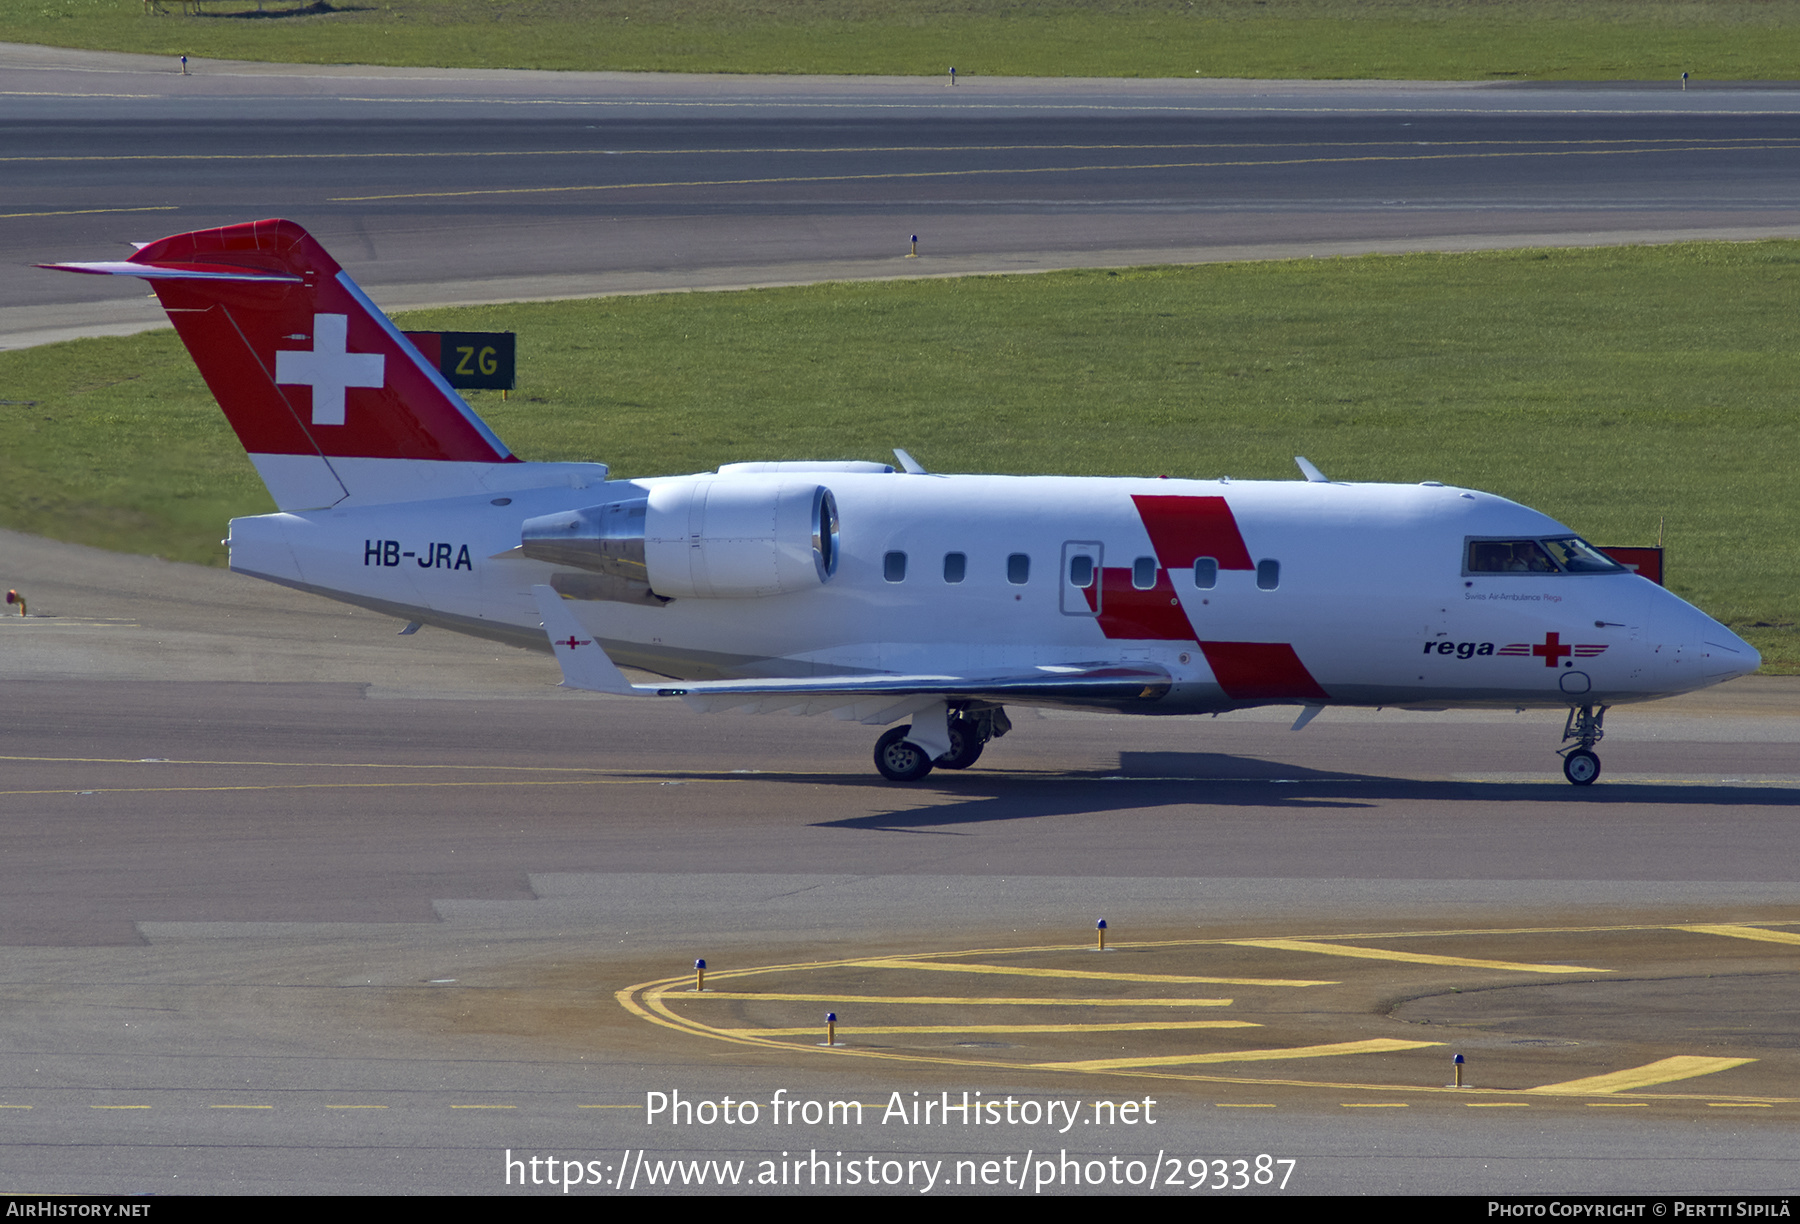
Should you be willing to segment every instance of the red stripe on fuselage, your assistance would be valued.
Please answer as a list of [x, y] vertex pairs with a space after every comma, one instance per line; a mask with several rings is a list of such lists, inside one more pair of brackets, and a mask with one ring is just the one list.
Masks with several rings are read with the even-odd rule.
[[1197, 558], [1213, 557], [1221, 570], [1249, 570], [1255, 568], [1232, 512], [1224, 496], [1133, 495], [1133, 499], [1161, 565], [1170, 571], [1192, 567]]
[[1233, 700], [1329, 699], [1328, 695], [1312, 677], [1291, 646], [1286, 643], [1224, 642], [1199, 642], [1218, 683]]
[[[1181, 606], [1171, 581], [1170, 572], [1190, 570], [1198, 558], [1212, 557], [1221, 570], [1251, 570], [1255, 567], [1229, 504], [1223, 496], [1133, 495], [1133, 500], [1160, 564], [1156, 587], [1146, 591], [1133, 587], [1129, 568], [1104, 569], [1100, 623], [1106, 637], [1142, 640], [1194, 640], [1198, 636]], [[1198, 642], [1219, 685], [1232, 700], [1326, 700], [1330, 699], [1287, 642]], [[1092, 587], [1087, 592], [1090, 609], [1096, 605]]]
[[[1101, 596], [1099, 622], [1105, 636], [1111, 639], [1187, 641], [1195, 639], [1196, 635], [1179, 601], [1166, 570], [1158, 570], [1156, 586], [1146, 591], [1133, 586], [1131, 568], [1111, 567], [1101, 569]], [[1096, 588], [1091, 586], [1084, 591], [1090, 610], [1096, 606]]]

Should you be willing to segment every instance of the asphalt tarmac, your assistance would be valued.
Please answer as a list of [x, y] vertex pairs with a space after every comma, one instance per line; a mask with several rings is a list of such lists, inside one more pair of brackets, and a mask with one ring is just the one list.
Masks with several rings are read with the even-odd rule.
[[[1799, 1115], [1793, 964], [1800, 948], [1789, 826], [1799, 795], [1800, 681], [1756, 677], [1668, 703], [1613, 712], [1605, 778], [1589, 791], [1561, 782], [1545, 714], [1328, 712], [1298, 734], [1276, 709], [1204, 721], [1022, 713], [1016, 729], [963, 775], [882, 784], [867, 761], [873, 732], [824, 720], [695, 715], [676, 704], [572, 694], [546, 657], [425, 631], [223, 573], [0, 535], [0, 580], [27, 593], [31, 616], [0, 620], [0, 1123], [7, 1184], [21, 1192], [668, 1190], [683, 1178], [747, 1177], [818, 1150], [803, 1190], [860, 1192], [837, 1153], [887, 1191], [1789, 1193]], [[914, 1102], [995, 1102], [992, 1125], [901, 1119]], [[710, 969], [707, 992], [691, 991], [695, 959]]]
[[[973, 770], [894, 788], [871, 770], [872, 729], [822, 720], [718, 715], [560, 690], [549, 658], [422, 630], [227, 574], [0, 534], [0, 584], [26, 594], [31, 616], [0, 619], [0, 1147], [6, 1192], [373, 1192], [621, 1192], [1156, 1193], [1791, 1193], [1800, 1089], [1792, 1008], [1800, 919], [1790, 824], [1800, 798], [1800, 681], [1763, 677], [1610, 716], [1602, 782], [1582, 791], [1560, 781], [1555, 714], [1330, 712], [1290, 734], [1291, 709], [1182, 721], [1026, 712]], [[284, 211], [318, 230], [384, 304], [442, 292], [448, 268], [485, 293], [748, 283], [762, 277], [1046, 267], [1144, 251], [1147, 258], [1633, 235], [1785, 232], [1792, 224], [1793, 92], [1516, 90], [1110, 82], [816, 82], [218, 68], [185, 79], [107, 58], [8, 49], [0, 69], [8, 157], [6, 259], [108, 258], [112, 240]], [[19, 274], [0, 285], [13, 337], [143, 325], [141, 299], [80, 296], [94, 281]], [[384, 204], [338, 196], [489, 187], [457, 142], [504, 158], [510, 194]], [[243, 134], [248, 120], [310, 157], [284, 170]], [[1424, 160], [1330, 161], [1401, 156], [1403, 124], [1439, 125]], [[893, 225], [929, 237], [916, 265], [887, 247]], [[1397, 176], [1428, 208], [1375, 198]], [[1232, 165], [1130, 169], [1153, 158]]]
[[622, 292], [1246, 258], [1800, 234], [1800, 90], [1556, 87], [1423, 84], [975, 79], [698, 77], [374, 69], [194, 62], [186, 78], [163, 60], [0, 45], [0, 263], [20, 270], [0, 282], [0, 347], [160, 325], [140, 285], [35, 272], [37, 262], [117, 258], [132, 240], [279, 214], [308, 226], [385, 308]]

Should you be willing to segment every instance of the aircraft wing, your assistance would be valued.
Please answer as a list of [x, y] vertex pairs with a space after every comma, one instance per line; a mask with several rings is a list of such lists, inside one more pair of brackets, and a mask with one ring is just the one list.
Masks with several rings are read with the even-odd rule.
[[839, 718], [879, 726], [949, 700], [1121, 706], [1160, 699], [1173, 683], [1169, 671], [1153, 663], [1120, 661], [1041, 666], [1019, 671], [970, 675], [885, 673], [721, 681], [674, 681], [653, 685], [633, 685], [607, 655], [600, 643], [577, 622], [560, 595], [545, 584], [531, 588], [567, 687], [623, 695], [678, 697], [691, 707], [704, 711], [788, 712], [798, 714], [834, 713]]

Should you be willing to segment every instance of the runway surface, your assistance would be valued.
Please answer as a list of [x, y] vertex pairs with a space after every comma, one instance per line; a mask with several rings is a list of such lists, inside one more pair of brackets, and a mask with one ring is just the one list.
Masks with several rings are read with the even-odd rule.
[[0, 46], [0, 259], [21, 271], [0, 285], [0, 346], [151, 326], [161, 319], [139, 288], [100, 278], [59, 277], [25, 269], [38, 262], [116, 257], [127, 240], [281, 214], [307, 225], [387, 308], [611, 292], [1372, 251], [1800, 234], [1800, 92], [1787, 89], [1678, 90], [1257, 82], [968, 80], [953, 89], [936, 79], [699, 77], [359, 69], [200, 63], [184, 78], [166, 60]]
[[[1555, 714], [1328, 712], [1296, 735], [1282, 709], [1197, 721], [1022, 712], [974, 771], [893, 788], [872, 773], [870, 729], [827, 721], [719, 716], [560, 691], [550, 659], [395, 623], [231, 575], [0, 534], [0, 585], [26, 593], [32, 616], [0, 620], [0, 1147], [8, 1192], [553, 1192], [551, 1172], [589, 1192], [713, 1190], [900, 1192], [1791, 1193], [1800, 1086], [1793, 1018], [1800, 917], [1790, 821], [1800, 799], [1800, 682], [1758, 678], [1610, 717], [1602, 783], [1579, 791], [1559, 780]], [[5, 259], [108, 258], [117, 240], [283, 212], [315, 229], [383, 304], [1301, 252], [1793, 232], [1795, 93], [1106, 82], [715, 80], [203, 66], [186, 80], [157, 64], [8, 47], [0, 52]], [[115, 284], [21, 272], [0, 284], [0, 331], [13, 343], [146, 325], [151, 312]]]

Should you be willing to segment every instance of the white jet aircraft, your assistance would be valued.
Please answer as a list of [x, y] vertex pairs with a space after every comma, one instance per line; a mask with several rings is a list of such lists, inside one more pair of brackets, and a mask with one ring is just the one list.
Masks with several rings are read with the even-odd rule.
[[[876, 726], [912, 719], [879, 737], [875, 765], [895, 782], [973, 765], [988, 740], [1009, 730], [1005, 705], [1099, 708], [1139, 714], [1198, 714], [1271, 704], [1302, 706], [1296, 730], [1327, 706], [1566, 708], [1564, 772], [1572, 784], [1593, 783], [1607, 707], [1689, 691], [1755, 671], [1759, 653], [1715, 620], [1592, 548], [1566, 526], [1504, 498], [1429, 481], [1412, 485], [1335, 483], [1300, 459], [1305, 481], [1273, 482], [951, 475], [928, 472], [899, 450], [902, 471], [870, 462], [735, 463], [704, 473], [614, 482], [601, 464], [519, 462], [314, 239], [293, 222], [270, 220], [162, 238], [124, 261], [44, 266], [148, 279], [280, 509], [230, 523], [231, 569], [400, 618], [555, 652], [567, 685], [608, 693], [680, 698], [694, 708], [826, 713]], [[615, 662], [671, 678], [663, 684], [631, 684]]]

